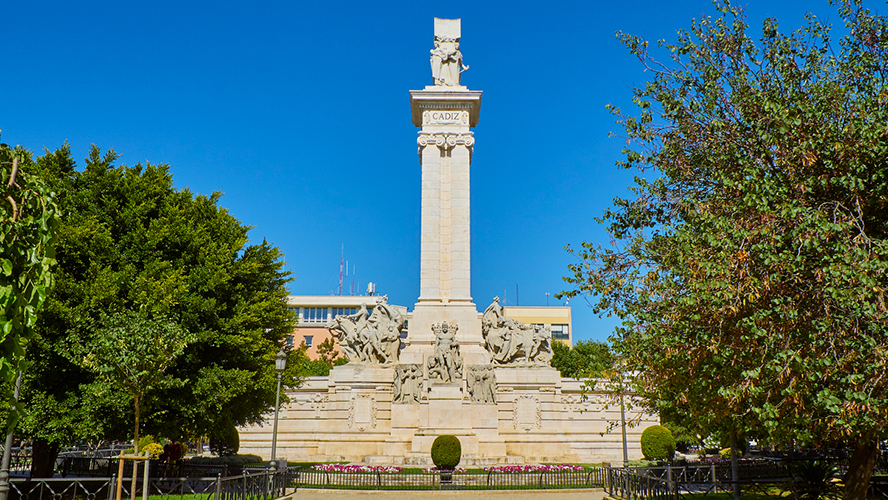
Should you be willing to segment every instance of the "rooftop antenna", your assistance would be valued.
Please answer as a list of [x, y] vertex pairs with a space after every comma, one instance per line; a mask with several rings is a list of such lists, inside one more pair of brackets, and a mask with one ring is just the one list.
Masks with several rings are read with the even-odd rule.
[[342, 244], [340, 264], [339, 283], [338, 295], [341, 296], [342, 294], [343, 274], [344, 252], [344, 243]]

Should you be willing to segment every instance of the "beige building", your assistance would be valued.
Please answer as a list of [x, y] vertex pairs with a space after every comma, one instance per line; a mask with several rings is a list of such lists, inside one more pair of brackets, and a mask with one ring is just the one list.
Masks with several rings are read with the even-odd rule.
[[572, 331], [571, 310], [569, 306], [504, 306], [503, 311], [506, 316], [529, 325], [540, 325], [550, 328], [553, 340], [558, 340], [572, 347]]

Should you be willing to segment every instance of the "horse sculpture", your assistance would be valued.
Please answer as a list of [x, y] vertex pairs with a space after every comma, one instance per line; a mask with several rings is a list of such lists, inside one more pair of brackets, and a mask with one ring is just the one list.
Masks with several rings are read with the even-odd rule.
[[366, 304], [362, 304], [361, 310], [353, 315], [340, 315], [333, 318], [328, 322], [327, 326], [339, 343], [342, 351], [348, 361], [357, 363], [390, 365], [397, 362], [400, 345], [400, 333], [404, 325], [404, 320], [400, 313], [387, 304], [387, 297], [383, 296], [377, 302], [372, 314], [368, 312]]

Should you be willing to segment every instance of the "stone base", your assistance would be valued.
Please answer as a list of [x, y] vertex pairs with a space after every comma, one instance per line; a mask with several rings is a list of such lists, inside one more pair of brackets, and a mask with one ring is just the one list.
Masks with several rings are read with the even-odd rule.
[[[350, 364], [333, 368], [330, 377], [308, 377], [300, 388], [287, 392], [290, 402], [282, 407], [279, 424], [278, 455], [292, 461], [314, 462], [341, 461], [379, 465], [431, 466], [430, 449], [435, 438], [442, 434], [456, 435], [461, 441], [464, 467], [511, 464], [622, 462], [622, 443], [618, 425], [610, 432], [611, 423], [620, 422], [620, 408], [606, 394], [594, 392], [583, 393], [580, 381], [561, 378], [555, 369], [548, 367], [496, 367], [495, 372], [497, 383], [496, 404], [479, 404], [469, 400], [463, 380], [448, 384], [424, 381], [425, 396], [420, 403], [392, 403], [394, 369]], [[241, 452], [267, 457], [270, 450], [272, 425], [247, 426], [240, 430]], [[639, 437], [645, 428], [656, 423], [658, 418], [627, 410], [626, 419], [641, 418], [641, 424], [627, 430], [630, 459], [640, 458]]]

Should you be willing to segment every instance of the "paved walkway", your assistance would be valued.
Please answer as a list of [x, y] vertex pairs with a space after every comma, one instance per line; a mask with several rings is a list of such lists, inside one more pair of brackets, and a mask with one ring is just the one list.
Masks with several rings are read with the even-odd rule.
[[522, 500], [604, 500], [607, 495], [602, 489], [546, 490], [491, 490], [435, 491], [403, 491], [347, 490], [328, 490], [302, 488], [280, 500], [356, 500], [360, 497], [376, 500], [404, 500], [412, 498], [428, 499], [443, 498], [466, 499], [472, 497], [484, 497], [491, 500], [506, 500], [512, 497]]

